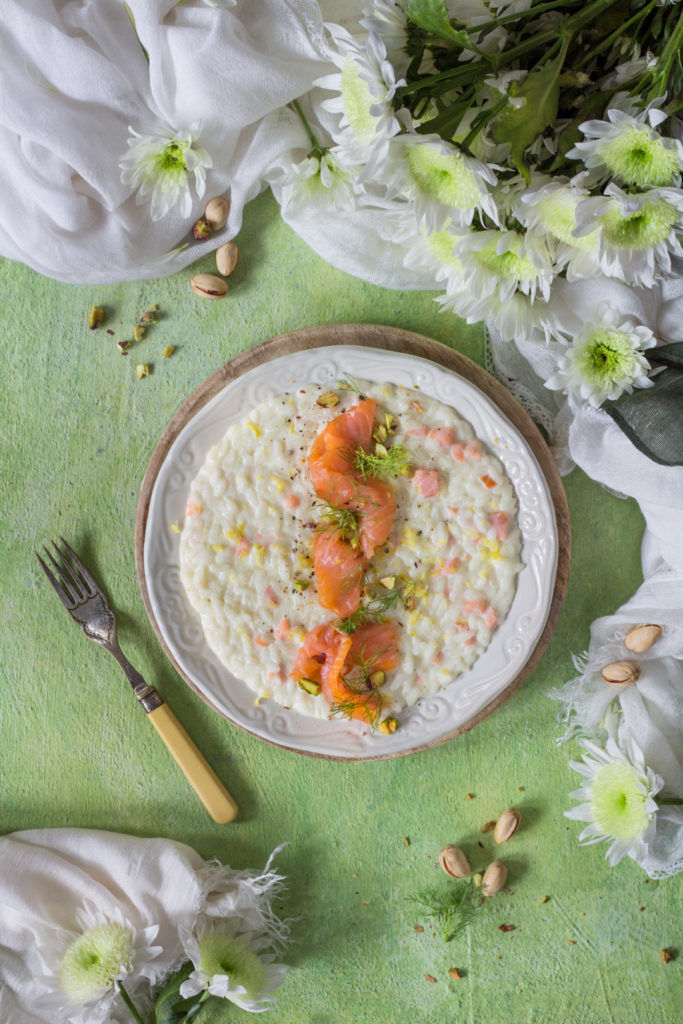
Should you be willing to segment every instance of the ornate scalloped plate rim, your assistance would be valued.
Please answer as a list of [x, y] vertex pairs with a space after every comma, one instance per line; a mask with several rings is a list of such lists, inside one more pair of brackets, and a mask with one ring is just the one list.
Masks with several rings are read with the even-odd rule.
[[[568, 554], [568, 517], [565, 504], [558, 510], [556, 488], [556, 469], [534, 425], [506, 390], [474, 363], [437, 342], [400, 330], [367, 325], [338, 325], [326, 328], [314, 328], [275, 338], [233, 359], [199, 387], [172, 420], [156, 448], [142, 486], [136, 526], [136, 558], [141, 589], [150, 620], [168, 656], [187, 683], [220, 715], [258, 738], [296, 752], [336, 760], [372, 760], [403, 756], [447, 741], [488, 716], [516, 690], [538, 659], [549, 639], [565, 594], [557, 573], [560, 556]], [[514, 671], [497, 679], [496, 689], [466, 715], [455, 716], [442, 696], [455, 686], [470, 699], [482, 683], [476, 679], [487, 651], [470, 670], [438, 694], [401, 713], [402, 728], [391, 737], [372, 735], [356, 723], [332, 723], [306, 718], [271, 701], [253, 710], [253, 692], [232, 677], [209, 650], [201, 664], [184, 652], [162, 602], [153, 538], [160, 535], [153, 527], [171, 523], [163, 512], [164, 491], [179, 463], [193, 477], [209, 444], [222, 435], [227, 423], [243, 414], [238, 395], [259, 382], [272, 394], [282, 390], [282, 370], [294, 384], [313, 379], [330, 380], [340, 374], [325, 364], [344, 353], [343, 372], [406, 384], [401, 373], [424, 375], [425, 369], [467, 394], [481, 414], [503, 423], [520, 445], [541, 498], [550, 528], [530, 546], [535, 560], [541, 550], [540, 613], [534, 618], [532, 641], [515, 653]], [[243, 689], [241, 704], [215, 686], [216, 680], [227, 676], [232, 691]], [[306, 376], [291, 376], [296, 352], [305, 353]], [[212, 438], [201, 437], [201, 460], [186, 457], [194, 438], [208, 433]], [[379, 358], [381, 369], [372, 374], [362, 367]], [[176, 579], [174, 597], [184, 603], [182, 588]], [[528, 609], [516, 622], [529, 625]], [[406, 346], [419, 349], [429, 355], [407, 353]], [[354, 344], [338, 345], [339, 335], [348, 340]], [[511, 622], [517, 596], [505, 621]], [[280, 355], [284, 342], [288, 341], [289, 353]], [[525, 562], [531, 549], [525, 536]], [[507, 404], [510, 417], [499, 408]], [[472, 423], [479, 434], [482, 426]], [[184, 611], [193, 616], [188, 604]]]

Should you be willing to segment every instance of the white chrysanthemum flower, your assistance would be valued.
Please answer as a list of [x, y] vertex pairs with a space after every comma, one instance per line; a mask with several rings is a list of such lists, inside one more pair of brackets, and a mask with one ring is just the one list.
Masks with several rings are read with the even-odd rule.
[[653, 186], [680, 186], [683, 164], [683, 145], [678, 140], [660, 135], [656, 128], [668, 116], [654, 106], [634, 115], [618, 109], [607, 110], [607, 120], [589, 120], [579, 126], [587, 141], [579, 142], [567, 153], [568, 158], [581, 160], [590, 173], [589, 184], [596, 184], [612, 178], [626, 185], [641, 189]]
[[614, 739], [609, 737], [605, 751], [587, 739], [581, 743], [587, 752], [581, 762], [569, 761], [570, 767], [587, 779], [583, 786], [570, 794], [572, 799], [583, 800], [582, 804], [565, 812], [565, 817], [590, 823], [579, 835], [579, 842], [587, 844], [610, 842], [606, 857], [613, 867], [626, 855], [638, 861], [644, 857], [655, 828], [655, 819], [658, 808], [653, 796], [663, 787], [663, 780], [645, 765], [642, 753], [633, 741], [629, 741], [627, 751], [622, 751]]
[[336, 150], [326, 150], [322, 152], [313, 151], [302, 161], [294, 165], [273, 183], [281, 188], [281, 204], [284, 209], [297, 210], [308, 208], [330, 208], [340, 211], [352, 208], [356, 203], [358, 176], [358, 168], [351, 166], [345, 167]]
[[274, 1003], [269, 994], [281, 985], [288, 969], [285, 965], [273, 963], [273, 954], [257, 954], [253, 947], [262, 945], [250, 931], [239, 934], [240, 921], [228, 919], [218, 924], [210, 924], [204, 920], [198, 926], [195, 934], [182, 927], [178, 930], [180, 940], [195, 969], [180, 987], [180, 994], [184, 999], [203, 992], [229, 1000], [242, 1009], [251, 1012], [262, 1012], [271, 1008]]
[[212, 167], [212, 159], [205, 150], [192, 148], [200, 129], [198, 125], [194, 125], [186, 132], [175, 132], [169, 128], [160, 130], [154, 135], [141, 135], [129, 126], [129, 131], [133, 137], [128, 140], [128, 152], [118, 161], [121, 172], [121, 181], [137, 190], [136, 204], [141, 205], [149, 200], [151, 204], [151, 216], [154, 221], [161, 219], [178, 203], [182, 217], [189, 217], [192, 210], [192, 197], [190, 187], [190, 176], [194, 175], [194, 186], [197, 198], [202, 198], [206, 188], [205, 175], [206, 169]]
[[338, 96], [322, 101], [321, 107], [330, 112], [341, 115], [335, 139], [356, 163], [365, 165], [364, 176], [370, 175], [386, 155], [390, 138], [400, 130], [400, 123], [394, 115], [392, 100], [398, 87], [406, 83], [402, 79], [397, 81], [391, 63], [387, 60], [386, 48], [380, 37], [374, 32], [369, 32], [364, 45], [360, 44], [341, 26], [328, 23], [327, 27], [339, 51], [332, 59], [339, 69], [339, 73], [328, 75], [314, 81], [313, 85], [337, 92]]
[[385, 183], [389, 197], [403, 196], [413, 203], [417, 219], [431, 232], [438, 230], [450, 221], [464, 227], [471, 223], [476, 212], [485, 213], [498, 224], [498, 213], [496, 203], [489, 189], [497, 180], [493, 170], [483, 163], [435, 135], [419, 135], [411, 133], [392, 139], [381, 173], [381, 181]]
[[652, 188], [638, 194], [627, 194], [612, 182], [605, 190], [604, 195], [581, 200], [576, 209], [576, 228], [574, 235], [578, 238], [591, 234], [595, 229], [599, 229], [598, 246], [601, 272], [607, 276], [618, 278], [628, 284], [651, 288], [657, 276], [671, 272], [671, 255], [683, 256], [683, 250], [676, 234], [683, 229], [683, 191], [671, 188]]
[[649, 387], [653, 383], [646, 377], [651, 366], [641, 352], [656, 346], [656, 338], [650, 329], [625, 318], [621, 319], [614, 310], [608, 310], [601, 321], [587, 323], [560, 358], [557, 371], [545, 381], [545, 386], [551, 390], [562, 391], [578, 402], [586, 401], [596, 409], [606, 400], [614, 400], [624, 393], [631, 393], [634, 387], [640, 388]]
[[434, 288], [441, 284], [456, 286], [462, 275], [462, 267], [460, 262], [453, 254], [453, 247], [457, 237], [451, 229], [452, 225], [448, 224], [438, 230], [430, 231], [418, 223], [412, 204], [406, 204], [402, 209], [387, 215], [381, 237], [406, 249], [402, 264], [409, 269], [426, 270], [434, 276]]
[[359, 23], [367, 32], [373, 32], [381, 38], [387, 48], [387, 55], [394, 67], [407, 67], [410, 59], [406, 51], [406, 46], [408, 41], [407, 18], [404, 8], [395, 0], [371, 0], [363, 9], [363, 16]]
[[601, 271], [598, 248], [599, 228], [580, 237], [575, 236], [577, 205], [588, 195], [587, 191], [561, 177], [553, 179], [546, 179], [541, 183], [527, 189], [519, 195], [515, 211], [516, 216], [529, 232], [539, 235], [545, 240], [553, 254], [553, 260], [558, 271], [565, 269], [568, 281], [595, 276]]
[[536, 320], [533, 304], [538, 299], [547, 301], [554, 274], [549, 254], [544, 244], [531, 236], [512, 231], [486, 231], [475, 231], [456, 239], [453, 255], [461, 261], [462, 275], [458, 283], [449, 287], [445, 296], [439, 300], [442, 308], [450, 308], [471, 323], [489, 318], [504, 338], [514, 338], [529, 334]]
[[149, 964], [162, 952], [162, 947], [151, 945], [158, 932], [157, 925], [138, 930], [118, 910], [106, 917], [89, 903], [74, 915], [80, 931], [55, 929], [39, 938], [34, 954], [36, 966], [36, 982], [42, 989], [33, 1001], [35, 1006], [61, 1020], [66, 1018], [74, 1024], [99, 1024], [109, 1020], [114, 1007], [123, 1005], [117, 985], [129, 979], [133, 988], [138, 978], [155, 979], [154, 966]]

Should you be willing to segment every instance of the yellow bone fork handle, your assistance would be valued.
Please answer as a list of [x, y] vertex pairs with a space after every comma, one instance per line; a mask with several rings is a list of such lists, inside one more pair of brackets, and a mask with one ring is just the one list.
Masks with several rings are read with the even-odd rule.
[[213, 820], [222, 825], [235, 819], [238, 811], [237, 805], [227, 791], [220, 780], [188, 735], [167, 704], [163, 703], [148, 713], [148, 717], [206, 808]]

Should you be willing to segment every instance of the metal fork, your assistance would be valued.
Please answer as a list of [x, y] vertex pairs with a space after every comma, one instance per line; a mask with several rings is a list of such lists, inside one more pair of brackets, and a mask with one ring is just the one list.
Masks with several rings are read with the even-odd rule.
[[150, 686], [125, 657], [118, 643], [115, 616], [103, 592], [92, 575], [64, 538], [60, 537], [61, 548], [53, 541], [53, 553], [44, 546], [43, 551], [49, 564], [36, 552], [38, 561], [72, 619], [80, 625], [86, 636], [107, 650], [116, 660], [124, 672], [138, 700], [213, 819], [220, 824], [234, 820], [237, 813], [237, 806], [223, 785], [156, 690]]

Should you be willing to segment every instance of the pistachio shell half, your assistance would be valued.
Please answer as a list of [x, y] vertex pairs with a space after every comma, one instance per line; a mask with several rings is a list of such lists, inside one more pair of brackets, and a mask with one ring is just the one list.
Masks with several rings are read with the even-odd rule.
[[635, 683], [639, 677], [640, 673], [640, 668], [634, 661], [627, 660], [610, 663], [603, 668], [601, 674], [604, 681], [612, 685], [625, 686]]
[[209, 299], [218, 299], [224, 297], [227, 293], [229, 289], [228, 283], [213, 274], [201, 273], [193, 276], [190, 280], [190, 284], [194, 293], [202, 297]]
[[654, 624], [642, 624], [631, 629], [627, 634], [624, 640], [624, 643], [627, 649], [635, 653], [642, 653], [652, 647], [662, 634], [662, 630], [661, 626]]
[[482, 880], [482, 894], [485, 896], [492, 896], [499, 892], [505, 885], [507, 878], [507, 869], [503, 863], [499, 861], [494, 861], [489, 865], [484, 873]]
[[439, 862], [443, 870], [452, 877], [457, 878], [464, 878], [470, 875], [471, 869], [468, 861], [465, 855], [461, 849], [454, 845], [448, 844], [441, 852], [439, 856]]
[[509, 808], [501, 814], [496, 823], [494, 829], [494, 839], [499, 844], [506, 842], [515, 834], [519, 826], [521, 819], [521, 813], [515, 808]]

